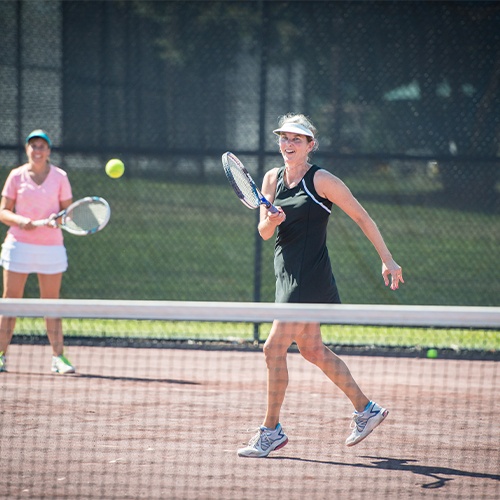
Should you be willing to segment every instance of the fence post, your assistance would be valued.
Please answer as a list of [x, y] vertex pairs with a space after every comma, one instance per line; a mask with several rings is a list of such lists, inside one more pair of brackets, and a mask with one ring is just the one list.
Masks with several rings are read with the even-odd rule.
[[[260, 41], [260, 65], [259, 88], [259, 126], [258, 169], [257, 182], [261, 182], [264, 173], [265, 155], [266, 120], [267, 76], [267, 62], [266, 43], [267, 25], [266, 2], [263, 0], [259, 0], [259, 6], [261, 26], [259, 39]], [[254, 302], [260, 302], [261, 298], [261, 277], [262, 239], [256, 230], [255, 237], [254, 285]], [[254, 323], [254, 342], [259, 343], [259, 323]], [[260, 217], [260, 210], [257, 210], [257, 225]]]

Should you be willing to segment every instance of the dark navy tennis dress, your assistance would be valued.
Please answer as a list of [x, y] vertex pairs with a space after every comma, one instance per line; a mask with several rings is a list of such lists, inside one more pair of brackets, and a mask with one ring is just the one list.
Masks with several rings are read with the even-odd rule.
[[341, 303], [332, 269], [326, 243], [327, 226], [332, 203], [328, 200], [319, 196], [314, 187], [313, 177], [320, 168], [313, 164], [300, 183], [292, 189], [285, 187], [284, 176], [285, 167], [281, 167], [278, 172], [275, 205], [280, 206], [286, 214], [286, 219], [277, 229], [277, 236], [275, 245], [274, 264], [276, 280], [276, 294], [275, 301], [279, 303]]

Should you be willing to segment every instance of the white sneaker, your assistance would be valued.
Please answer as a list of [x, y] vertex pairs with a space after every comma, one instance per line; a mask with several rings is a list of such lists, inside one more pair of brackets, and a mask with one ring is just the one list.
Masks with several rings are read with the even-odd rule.
[[0, 372], [7, 372], [6, 359], [6, 357], [3, 351], [0, 351]]
[[71, 373], [75, 373], [75, 369], [67, 358], [63, 354], [58, 356], [52, 356], [52, 372], [57, 373], [64, 374]]
[[368, 436], [388, 415], [389, 411], [383, 408], [371, 400], [363, 412], [354, 412], [351, 424], [352, 432], [346, 440], [346, 446], [352, 446], [360, 442]]
[[249, 442], [247, 447], [239, 449], [237, 453], [242, 457], [246, 457], [263, 458], [268, 456], [271, 451], [277, 450], [285, 446], [288, 442], [288, 438], [282, 429], [281, 424], [278, 424], [276, 429], [272, 430], [262, 426], [259, 429], [257, 433]]

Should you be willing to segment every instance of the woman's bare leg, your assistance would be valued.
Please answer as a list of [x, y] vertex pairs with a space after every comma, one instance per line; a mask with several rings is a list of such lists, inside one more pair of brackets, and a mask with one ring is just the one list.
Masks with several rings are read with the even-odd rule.
[[352, 376], [345, 362], [329, 349], [324, 344], [321, 337], [320, 325], [317, 323], [307, 323], [298, 335], [294, 339], [303, 357], [320, 368], [332, 382], [340, 388], [352, 403], [356, 411], [362, 412], [370, 400], [363, 393]]
[[[18, 273], [4, 269], [3, 272], [3, 283], [4, 287], [3, 292], [3, 298], [21, 298], [23, 297], [25, 285], [27, 280], [28, 274]], [[6, 352], [11, 342], [15, 327], [16, 321], [15, 317], [0, 316], [0, 352]]]
[[[53, 355], [56, 356], [63, 354], [64, 348], [64, 342], [62, 324], [62, 320], [59, 318], [45, 318], [47, 335], [53, 351]], [[38, 276], [40, 289], [40, 297], [44, 299], [58, 299], [60, 295], [60, 291], [62, 280], [62, 273], [56, 274], [39, 274]]]
[[287, 364], [287, 351], [294, 338], [302, 328], [303, 324], [277, 321], [274, 321], [271, 330], [270, 334], [264, 346], [264, 351], [267, 367], [267, 410], [263, 425], [274, 430], [279, 422], [281, 408], [284, 400], [289, 378]]

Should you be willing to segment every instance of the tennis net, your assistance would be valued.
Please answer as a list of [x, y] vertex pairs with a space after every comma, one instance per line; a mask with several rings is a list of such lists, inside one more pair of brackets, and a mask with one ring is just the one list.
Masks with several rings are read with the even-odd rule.
[[[341, 306], [196, 302], [9, 299], [0, 301], [0, 315], [18, 318], [13, 340], [6, 355], [8, 372], [1, 373], [0, 489], [7, 498], [173, 498], [185, 499], [266, 498], [362, 498], [368, 494], [393, 498], [423, 496], [436, 489], [445, 498], [496, 498], [500, 497], [498, 401], [495, 397], [500, 381], [500, 308], [417, 307], [348, 305]], [[353, 448], [345, 446], [353, 409], [349, 400], [318, 367], [304, 359], [295, 344], [290, 347], [287, 357], [289, 380], [280, 420], [290, 442], [261, 461], [238, 457], [235, 451], [244, 446], [263, 422], [266, 409], [267, 368], [262, 350], [273, 319], [295, 322], [321, 322], [324, 342], [342, 358], [364, 393], [391, 411], [387, 419], [369, 438]], [[77, 367], [74, 375], [51, 375], [51, 349], [46, 338], [44, 318], [63, 317], [67, 358]], [[257, 339], [253, 324], [261, 324]]]

